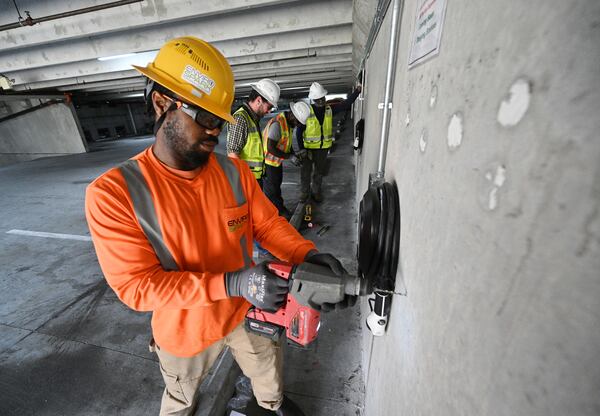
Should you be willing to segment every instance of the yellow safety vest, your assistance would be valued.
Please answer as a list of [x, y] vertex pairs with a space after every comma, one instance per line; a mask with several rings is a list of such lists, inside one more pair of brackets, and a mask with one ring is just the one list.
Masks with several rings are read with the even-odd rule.
[[275, 167], [279, 167], [284, 159], [271, 154], [268, 150], [268, 143], [269, 139], [268, 134], [271, 126], [276, 120], [279, 124], [280, 130], [280, 138], [276, 145], [276, 148], [287, 154], [290, 153], [292, 145], [290, 138], [290, 132], [284, 112], [282, 112], [275, 117], [271, 118], [263, 131], [263, 139], [265, 158], [265, 163]]
[[317, 149], [321, 148], [326, 149], [331, 147], [333, 142], [333, 134], [332, 109], [328, 104], [326, 107], [323, 122], [323, 126], [321, 126], [314, 112], [312, 105], [310, 107], [310, 114], [306, 122], [306, 127], [303, 134], [303, 139], [304, 147], [308, 149]]
[[262, 147], [262, 141], [260, 132], [256, 124], [245, 108], [242, 105], [233, 115], [241, 114], [245, 119], [247, 124], [247, 140], [245, 145], [240, 154], [240, 158], [248, 164], [256, 179], [261, 179], [263, 174], [264, 164], [264, 153]]

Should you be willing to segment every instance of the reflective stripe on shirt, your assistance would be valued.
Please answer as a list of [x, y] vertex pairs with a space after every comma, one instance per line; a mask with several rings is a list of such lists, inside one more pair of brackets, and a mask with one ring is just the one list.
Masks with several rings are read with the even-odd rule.
[[[149, 188], [136, 159], [130, 159], [122, 164], [119, 168], [123, 175], [134, 206], [134, 211], [143, 231], [154, 250], [164, 270], [171, 271], [179, 270], [174, 258], [164, 242], [155, 208]], [[237, 204], [242, 206], [246, 201], [238, 170], [228, 157], [215, 153], [215, 157], [228, 180]], [[244, 261], [244, 268], [250, 267], [252, 262], [247, 249], [247, 240], [244, 233], [240, 239], [241, 250]]]

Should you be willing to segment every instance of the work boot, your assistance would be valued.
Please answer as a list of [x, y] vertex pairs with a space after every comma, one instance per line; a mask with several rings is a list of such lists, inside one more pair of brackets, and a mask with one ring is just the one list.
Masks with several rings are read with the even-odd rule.
[[300, 194], [299, 201], [302, 202], [306, 202], [308, 200], [309, 194], [308, 192], [303, 192]]
[[292, 401], [288, 397], [284, 396], [282, 404], [278, 410], [274, 411], [268, 410], [261, 407], [258, 404], [254, 396], [248, 403], [243, 413], [244, 415], [249, 416], [269, 416], [273, 415], [282, 416], [305, 416], [305, 413]]
[[320, 193], [316, 193], [314, 194], [313, 195], [313, 200], [318, 203], [322, 202], [323, 200], [324, 199], [322, 194]]
[[304, 412], [292, 401], [288, 397], [284, 396], [282, 404], [280, 408], [275, 411], [276, 416], [305, 416]]

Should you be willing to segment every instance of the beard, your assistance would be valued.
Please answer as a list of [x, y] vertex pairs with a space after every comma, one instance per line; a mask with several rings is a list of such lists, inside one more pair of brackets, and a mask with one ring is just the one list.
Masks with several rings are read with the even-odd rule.
[[187, 143], [182, 134], [182, 130], [179, 123], [173, 120], [165, 121], [163, 129], [167, 144], [173, 150], [174, 154], [180, 165], [182, 170], [193, 170], [204, 166], [208, 162], [211, 152], [204, 151], [200, 148], [201, 144], [207, 141], [218, 143], [218, 137], [210, 136], [191, 145]]

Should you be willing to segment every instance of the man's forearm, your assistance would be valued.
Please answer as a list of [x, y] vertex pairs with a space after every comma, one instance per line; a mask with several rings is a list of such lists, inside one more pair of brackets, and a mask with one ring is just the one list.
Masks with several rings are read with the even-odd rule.
[[269, 153], [277, 157], [285, 159], [289, 158], [290, 154], [286, 153], [281, 150], [277, 148], [276, 143], [274, 140], [269, 139], [267, 144]]

